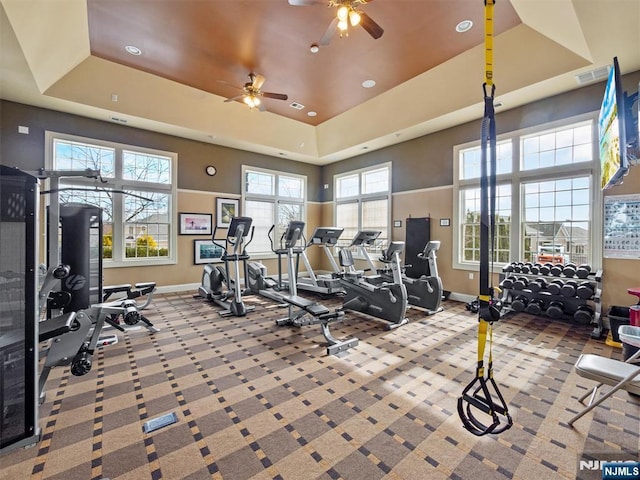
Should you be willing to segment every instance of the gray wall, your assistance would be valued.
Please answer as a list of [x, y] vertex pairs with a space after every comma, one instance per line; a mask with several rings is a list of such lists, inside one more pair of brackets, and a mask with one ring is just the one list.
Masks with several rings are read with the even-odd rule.
[[[321, 201], [321, 167], [285, 159], [224, 147], [83, 117], [25, 105], [3, 100], [0, 104], [0, 163], [32, 172], [44, 166], [45, 150], [45, 130], [178, 153], [178, 187], [184, 189], [221, 192], [240, 195], [241, 191], [241, 168], [243, 164], [306, 175], [308, 180], [308, 201]], [[210, 164], [215, 165], [219, 172], [214, 178], [205, 175], [205, 167]], [[18, 126], [29, 126], [29, 135], [18, 133]]]
[[[480, 139], [481, 119], [478, 120], [457, 126], [346, 160], [325, 166], [322, 173], [322, 182], [330, 187], [324, 191], [323, 200], [328, 201], [333, 200], [333, 175], [386, 162], [392, 161], [392, 191], [395, 193], [453, 184], [453, 146]], [[496, 114], [496, 134], [506, 133], [590, 112], [599, 111], [606, 82], [602, 82]], [[640, 71], [623, 76], [623, 83], [626, 90], [630, 95], [638, 91], [638, 82], [640, 82]]]

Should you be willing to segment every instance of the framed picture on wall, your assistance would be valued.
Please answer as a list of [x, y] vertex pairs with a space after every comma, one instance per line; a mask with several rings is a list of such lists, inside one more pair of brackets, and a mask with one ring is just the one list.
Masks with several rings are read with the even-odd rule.
[[205, 264], [209, 263], [220, 262], [224, 250], [219, 246], [213, 243], [212, 240], [194, 240], [194, 264]]
[[217, 226], [219, 228], [228, 228], [231, 222], [232, 217], [240, 215], [239, 208], [239, 199], [220, 198], [216, 198]]
[[184, 235], [212, 235], [212, 214], [194, 213], [179, 213], [179, 234]]

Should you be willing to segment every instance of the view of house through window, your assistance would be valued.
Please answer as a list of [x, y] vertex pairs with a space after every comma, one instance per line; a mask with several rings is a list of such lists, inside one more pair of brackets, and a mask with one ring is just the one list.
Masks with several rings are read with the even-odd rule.
[[[598, 169], [594, 157], [593, 120], [587, 119], [553, 127], [543, 127], [535, 131], [520, 132], [504, 136], [496, 143], [497, 173], [494, 262], [503, 263], [514, 261], [526, 261], [534, 263], [592, 263], [594, 256], [594, 243], [593, 206], [599, 191], [594, 191], [594, 176]], [[459, 267], [479, 262], [480, 222], [480, 169], [481, 147], [477, 145], [456, 148], [456, 192], [457, 208], [454, 213], [459, 220], [454, 225], [457, 257], [453, 263]]]
[[247, 247], [247, 251], [252, 254], [259, 254], [272, 253], [272, 247], [268, 234], [271, 229], [271, 237], [276, 243], [277, 248], [279, 240], [291, 220], [297, 220], [306, 221], [305, 205], [306, 199], [306, 177], [292, 174], [243, 166], [242, 172], [243, 178], [243, 189], [244, 215], [253, 218], [254, 235], [253, 240]]
[[381, 232], [372, 250], [379, 251], [387, 247], [390, 237], [391, 195], [391, 164], [387, 163], [366, 169], [346, 173], [334, 176], [335, 206], [334, 217], [336, 226], [345, 228], [336, 246], [344, 247], [349, 245], [359, 230], [376, 230]]
[[85, 203], [102, 208], [103, 224], [103, 257], [106, 265], [137, 261], [161, 263], [174, 258], [173, 245], [176, 232], [172, 231], [175, 165], [176, 155], [172, 154], [94, 140], [83, 139], [48, 132], [51, 149], [49, 163], [52, 170], [67, 170], [82, 171], [89, 169], [100, 171], [100, 179], [93, 179], [82, 176], [61, 177], [59, 197], [61, 203]]

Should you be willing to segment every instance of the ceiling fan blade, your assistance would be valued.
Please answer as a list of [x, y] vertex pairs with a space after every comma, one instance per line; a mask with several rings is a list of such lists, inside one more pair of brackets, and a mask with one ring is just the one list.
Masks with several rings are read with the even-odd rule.
[[259, 74], [251, 74], [253, 75], [252, 79], [253, 77], [252, 87], [257, 90], [260, 90], [265, 81], [265, 77]]
[[288, 0], [289, 5], [296, 6], [302, 6], [321, 5], [326, 5], [329, 3], [325, 0]]
[[232, 87], [238, 89], [242, 90], [242, 87], [237, 87], [239, 86], [230, 83], [223, 80], [215, 80], [219, 83], [227, 85]]
[[361, 17], [360, 24], [374, 39], [378, 39], [383, 35], [384, 31], [380, 26], [365, 13], [361, 11], [358, 11]]
[[225, 100], [223, 101], [226, 103], [233, 101], [238, 100], [244, 97], [246, 95], [239, 95], [234, 97], [228, 98]]
[[288, 99], [288, 95], [284, 94], [265, 92], [261, 92], [262, 97], [277, 99], [282, 100], [286, 100]]
[[321, 45], [325, 46], [330, 44], [331, 39], [336, 31], [337, 27], [339, 21], [337, 17], [332, 20], [332, 21], [324, 34], [318, 43]]

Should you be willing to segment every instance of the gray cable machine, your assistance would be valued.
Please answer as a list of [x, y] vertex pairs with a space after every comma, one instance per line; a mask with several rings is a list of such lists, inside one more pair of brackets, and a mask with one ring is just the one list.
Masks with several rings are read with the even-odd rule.
[[0, 453], [36, 443], [39, 438], [37, 372], [38, 321], [37, 272], [38, 246], [36, 240], [38, 236], [37, 214], [39, 206], [39, 183], [37, 178], [14, 168], [0, 164], [0, 273]]

